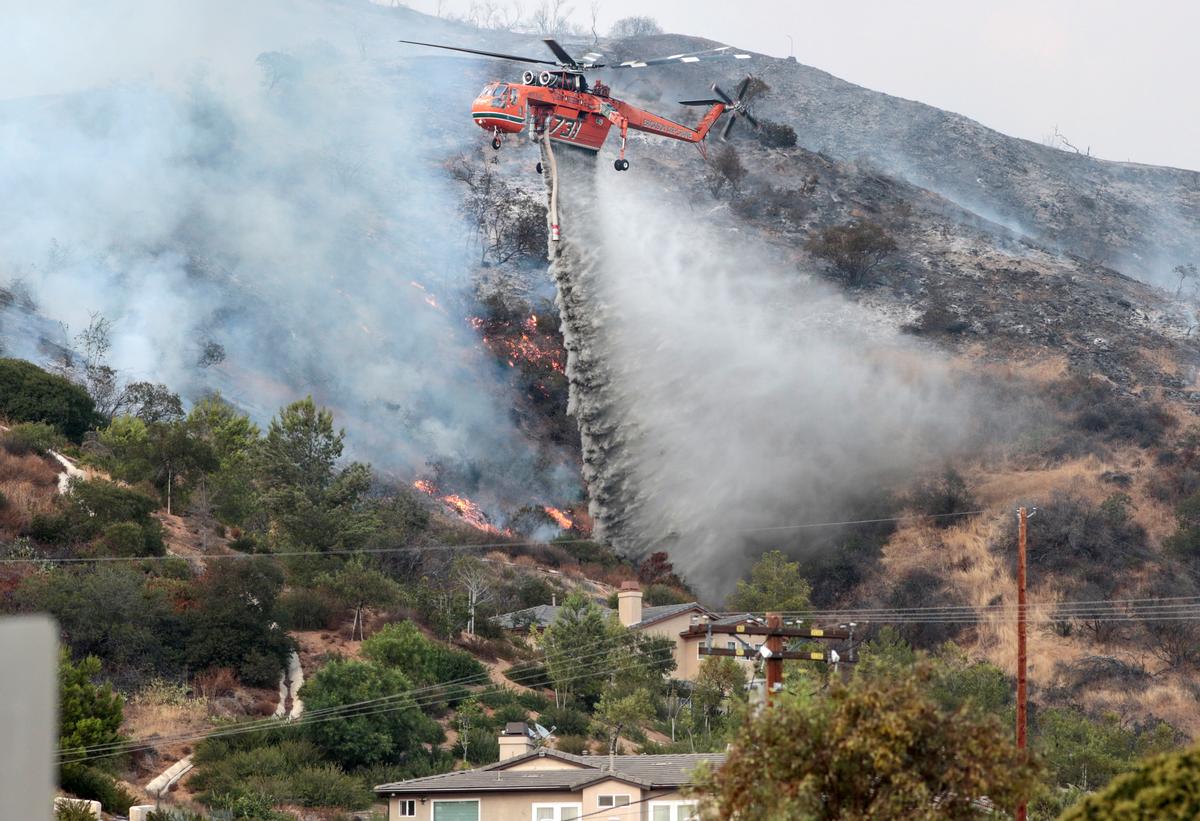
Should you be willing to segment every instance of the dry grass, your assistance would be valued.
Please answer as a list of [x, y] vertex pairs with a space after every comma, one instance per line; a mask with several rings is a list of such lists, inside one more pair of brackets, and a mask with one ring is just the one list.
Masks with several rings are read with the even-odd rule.
[[[193, 735], [211, 728], [212, 722], [209, 702], [203, 698], [190, 698], [163, 700], [144, 690], [133, 696], [125, 706], [122, 732], [133, 738], [150, 739], [181, 735]], [[158, 753], [172, 760], [177, 760], [190, 752], [190, 745], [180, 742], [161, 746], [157, 749]]]
[[193, 679], [194, 688], [202, 698], [209, 699], [234, 695], [240, 686], [236, 675], [232, 669], [227, 667], [215, 667], [196, 674]]
[[27, 528], [35, 515], [50, 512], [57, 494], [57, 471], [42, 457], [32, 454], [14, 455], [0, 448], [0, 492], [6, 502], [0, 508], [0, 533], [12, 537]]
[[57, 484], [58, 469], [50, 464], [44, 457], [34, 454], [15, 455], [0, 447], [0, 482], [12, 480], [17, 480], [27, 482], [37, 486], [55, 488]]

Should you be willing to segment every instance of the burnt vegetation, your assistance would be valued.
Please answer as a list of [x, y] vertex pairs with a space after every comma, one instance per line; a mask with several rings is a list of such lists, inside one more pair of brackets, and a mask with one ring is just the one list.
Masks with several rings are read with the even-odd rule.
[[881, 223], [870, 220], [861, 220], [839, 225], [831, 226], [820, 230], [806, 243], [806, 247], [812, 254], [828, 263], [830, 274], [848, 287], [857, 288], [871, 284], [875, 272], [898, 248], [895, 238]]
[[540, 261], [544, 256], [548, 240], [545, 205], [542, 200], [512, 185], [487, 161], [463, 155], [451, 162], [449, 168], [450, 175], [467, 188], [459, 210], [475, 229], [480, 249], [480, 264], [485, 265]]

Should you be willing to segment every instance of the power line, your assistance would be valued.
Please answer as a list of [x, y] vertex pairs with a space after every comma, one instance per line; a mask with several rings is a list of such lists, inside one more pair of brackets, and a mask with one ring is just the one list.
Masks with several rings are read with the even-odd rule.
[[[490, 682], [490, 673], [483, 672], [419, 688], [415, 688], [371, 699], [306, 712], [301, 719], [307, 719], [325, 714], [349, 711], [353, 709], [420, 693], [443, 690], [448, 687], [481, 683], [477, 680], [486, 677]], [[237, 725], [235, 729], [242, 731], [247, 731], [278, 726], [276, 719], [272, 717], [255, 722], [249, 722]], [[613, 637], [596, 646], [608, 645], [607, 649], [577, 657], [576, 661], [599, 656], [604, 656], [621, 643], [624, 637]], [[160, 743], [187, 740], [197, 737], [206, 737], [209, 733], [194, 734], [190, 733], [172, 737], [156, 737], [152, 740]], [[128, 740], [85, 748], [77, 748], [74, 752], [87, 751], [118, 747], [128, 745]]]
[[[77, 748], [60, 754], [59, 764], [67, 764], [121, 755], [165, 744], [225, 737], [268, 730], [312, 725], [329, 721], [376, 715], [413, 708], [419, 709], [445, 700], [444, 689], [458, 685], [469, 686], [491, 680], [489, 671], [434, 685], [402, 691], [374, 699], [305, 713], [298, 721], [286, 722], [273, 718], [236, 725], [225, 730], [141, 739], [133, 739], [85, 748]], [[632, 650], [610, 666], [608, 655], [623, 642], [619, 636], [609, 649], [579, 657], [576, 661], [597, 656], [602, 657], [588, 663], [576, 663], [564, 669], [571, 673], [560, 682], [571, 682], [599, 674], [620, 672], [629, 668], [637, 659], [662, 657], [675, 651], [672, 646], [649, 650]], [[387, 704], [382, 702], [394, 701], [422, 691], [426, 695], [398, 704]], [[507, 687], [503, 684], [496, 683], [472, 694], [477, 695]]]
[[939, 514], [913, 514], [902, 516], [830, 522], [808, 523], [748, 528], [739, 529], [735, 532], [757, 532], [801, 529], [823, 527], [897, 522], [924, 519], [937, 519], [978, 515], [988, 512], [984, 510], [974, 510]]
[[[448, 543], [409, 543], [389, 547], [250, 553], [209, 554], [195, 557], [170, 554], [160, 556], [24, 557], [0, 557], [0, 564], [90, 564], [116, 562], [157, 562], [181, 559], [220, 560], [241, 560], [323, 556], [384, 555], [395, 553], [446, 550], [469, 550], [532, 547], [594, 543], [592, 539], [578, 538], [574, 539], [557, 539], [549, 542], [542, 540], [514, 540], [491, 542], [454, 544]], [[946, 514], [918, 514], [894, 517], [845, 521], [831, 521], [736, 529], [734, 533], [741, 533], [843, 526], [889, 522], [976, 515], [987, 511], [966, 511]]]

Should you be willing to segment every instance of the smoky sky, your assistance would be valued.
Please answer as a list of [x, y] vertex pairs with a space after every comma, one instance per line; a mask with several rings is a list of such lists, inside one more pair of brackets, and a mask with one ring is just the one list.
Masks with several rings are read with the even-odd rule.
[[[466, 62], [449, 71], [438, 61], [406, 61], [397, 55], [396, 38], [434, 35], [417, 14], [358, 2], [264, 2], [29, 4], [5, 12], [0, 103], [0, 284], [18, 279], [28, 286], [45, 317], [65, 324], [68, 339], [98, 311], [114, 322], [112, 362], [127, 378], [164, 382], [190, 399], [216, 389], [264, 423], [280, 405], [310, 393], [336, 410], [354, 455], [409, 478], [438, 467], [492, 510], [573, 497], [578, 485], [567, 456], [539, 451], [513, 425], [507, 385], [466, 320], [472, 308], [470, 236], [457, 212], [458, 194], [442, 164], [476, 129], [447, 98], [473, 94], [481, 82]], [[213, 368], [196, 365], [209, 342], [224, 347], [227, 359]]]

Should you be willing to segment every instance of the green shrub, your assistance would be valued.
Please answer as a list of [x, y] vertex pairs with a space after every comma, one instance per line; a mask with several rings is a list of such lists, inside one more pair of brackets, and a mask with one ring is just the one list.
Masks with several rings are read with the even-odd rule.
[[89, 807], [85, 804], [81, 802], [71, 801], [64, 801], [55, 805], [54, 817], [56, 821], [95, 821], [95, 817]]
[[582, 735], [568, 735], [566, 736], [559, 736], [557, 742], [557, 749], [565, 753], [577, 755], [582, 755], [588, 749], [589, 743], [587, 738]]
[[644, 606], [658, 606], [687, 603], [694, 600], [687, 593], [669, 585], [663, 584], [651, 584], [644, 590]]
[[44, 454], [48, 451], [60, 448], [64, 443], [64, 438], [52, 425], [42, 422], [32, 422], [15, 425], [2, 435], [0, 443], [7, 452], [17, 455], [29, 453]]
[[1130, 772], [1115, 778], [1104, 790], [1086, 797], [1061, 816], [1063, 821], [1136, 821], [1140, 819], [1192, 819], [1200, 817], [1200, 792], [1195, 788], [1200, 779], [1200, 748], [1186, 752], [1162, 755], [1143, 762]]
[[567, 707], [552, 707], [542, 712], [538, 722], [549, 729], [553, 727], [555, 734], [560, 736], [585, 735], [589, 729], [589, 716], [584, 712]]
[[309, 589], [297, 589], [284, 592], [279, 598], [277, 607], [280, 622], [289, 630], [315, 630], [328, 628], [334, 621], [334, 608], [328, 598], [320, 593]]
[[470, 678], [474, 681], [486, 681], [486, 669], [469, 653], [454, 649], [426, 637], [413, 622], [406, 621], [387, 625], [365, 641], [362, 646], [363, 655], [379, 664], [400, 669], [418, 686], [454, 681]]
[[60, 767], [60, 785], [64, 791], [83, 799], [99, 801], [105, 811], [116, 814], [127, 815], [130, 806], [137, 800], [108, 774], [96, 768], [78, 764], [70, 764]]
[[541, 693], [534, 691], [521, 691], [516, 694], [517, 701], [527, 710], [542, 713], [550, 707], [550, 699]]
[[141, 526], [133, 522], [116, 522], [104, 528], [102, 536], [103, 545], [109, 555], [133, 557], [144, 555], [145, 547], [145, 535]]
[[230, 541], [229, 546], [232, 549], [239, 552], [252, 554], [260, 552], [260, 548], [256, 539], [250, 535], [246, 534]]
[[503, 706], [494, 712], [493, 719], [495, 724], [501, 725], [511, 722], [526, 722], [528, 718], [528, 710], [518, 703], [514, 703]]
[[256, 648], [248, 651], [238, 669], [238, 676], [241, 681], [251, 686], [268, 687], [276, 685], [283, 668], [283, 660], [277, 655], [273, 655]]
[[304, 768], [296, 772], [291, 778], [292, 790], [292, 798], [305, 807], [337, 807], [349, 809], [357, 809], [369, 806], [373, 801], [373, 793], [359, 780], [347, 774], [336, 765], [324, 764]]
[[30, 362], [14, 359], [0, 359], [0, 415], [16, 422], [44, 422], [51, 425], [72, 441], [79, 441], [84, 433], [100, 421], [93, 401], [84, 389], [59, 376], [50, 374]]
[[151, 515], [159, 506], [158, 501], [152, 497], [138, 491], [108, 481], [93, 479], [93, 480], [73, 482], [71, 496], [75, 502], [89, 513], [100, 527], [111, 523], [129, 521], [146, 524], [151, 520]]
[[147, 821], [205, 821], [205, 817], [199, 813], [193, 812], [183, 808], [161, 808], [150, 811], [147, 816]]
[[496, 762], [499, 758], [499, 743], [498, 736], [493, 730], [481, 727], [475, 727], [468, 732], [467, 762], [475, 766], [479, 766]]

